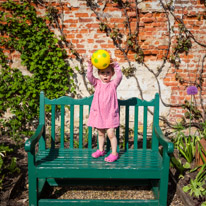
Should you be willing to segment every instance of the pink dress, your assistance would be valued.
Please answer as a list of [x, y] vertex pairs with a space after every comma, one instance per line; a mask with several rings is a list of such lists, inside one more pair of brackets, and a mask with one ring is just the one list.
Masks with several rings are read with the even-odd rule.
[[118, 127], [120, 123], [119, 116], [119, 112], [117, 96], [116, 90], [121, 81], [122, 77], [122, 73], [120, 68], [118, 64], [116, 63], [114, 68], [116, 74], [116, 78], [112, 80], [108, 83], [104, 83], [99, 79], [94, 77], [93, 74], [93, 67], [89, 66], [87, 70], [87, 77], [91, 84], [95, 87], [95, 91], [90, 111], [90, 113], [87, 125], [95, 128], [102, 129], [110, 128], [114, 128]]

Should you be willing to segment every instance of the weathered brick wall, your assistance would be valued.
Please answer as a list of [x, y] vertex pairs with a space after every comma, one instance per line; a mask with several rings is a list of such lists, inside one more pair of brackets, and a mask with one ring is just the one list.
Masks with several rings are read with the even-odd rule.
[[[166, 12], [162, 6], [162, 1], [165, 6], [167, 2], [158, 0], [141, 1], [138, 5], [139, 11], [139, 29], [138, 42], [144, 53], [144, 64], [137, 63], [134, 59], [134, 53], [128, 52], [128, 58], [136, 68], [135, 77], [128, 78], [124, 77], [122, 82], [118, 89], [118, 97], [125, 99], [133, 96], [142, 97], [147, 100], [151, 99], [157, 91], [161, 93], [161, 112], [169, 121], [173, 122], [177, 121], [185, 111], [179, 106], [191, 98], [186, 93], [187, 86], [194, 84], [201, 75], [205, 80], [206, 74], [206, 67], [204, 63], [202, 68], [202, 61], [206, 51], [205, 47], [206, 43], [206, 8], [203, 0], [176, 0], [171, 5], [172, 13]], [[59, 9], [59, 12], [63, 14], [62, 18], [64, 27], [63, 31], [66, 35], [67, 40], [72, 43], [76, 51], [84, 58], [97, 49], [104, 49], [109, 50], [113, 58], [117, 60], [124, 68], [128, 67], [128, 63], [124, 57], [123, 53], [114, 45], [112, 39], [99, 29], [99, 21], [96, 14], [87, 5], [86, 0], [77, 0], [63, 1], [48, 1], [47, 5], [51, 5]], [[180, 54], [180, 66], [177, 68], [167, 60], [162, 68], [163, 60], [169, 48], [168, 60], [172, 52], [172, 49], [175, 45], [175, 35], [178, 35], [178, 22], [176, 18], [181, 18], [187, 29], [192, 41], [192, 47], [187, 54], [184, 52]], [[126, 20], [123, 9], [118, 9], [117, 4], [113, 4], [109, 1], [94, 1], [100, 6], [95, 10], [102, 19], [107, 19], [107, 23], [111, 26], [115, 24], [124, 35], [126, 33], [124, 22]], [[87, 97], [88, 93], [83, 83], [81, 74], [78, 74], [78, 80], [79, 94]], [[131, 19], [131, 26], [132, 32], [136, 27], [136, 21], [135, 4], [133, 4], [133, 10], [127, 12]], [[79, 65], [68, 48], [66, 48], [69, 56], [71, 65], [75, 66]], [[204, 105], [206, 102], [206, 84], [204, 80], [201, 93]], [[39, 15], [45, 15], [45, 7], [38, 4], [37, 8]], [[200, 106], [200, 100], [199, 95], [196, 95], [196, 102]], [[52, 28], [58, 37], [60, 34], [57, 28]], [[84, 63], [86, 70], [86, 60]], [[160, 69], [159, 75], [156, 75]], [[121, 46], [124, 46], [124, 41]], [[183, 80], [182, 83], [178, 80]]]

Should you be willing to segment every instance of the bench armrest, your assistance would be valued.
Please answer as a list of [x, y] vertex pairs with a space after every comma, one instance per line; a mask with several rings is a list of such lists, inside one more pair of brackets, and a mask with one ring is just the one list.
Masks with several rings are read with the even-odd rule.
[[36, 130], [34, 135], [25, 142], [25, 151], [28, 152], [34, 151], [33, 150], [34, 148], [37, 143], [42, 135], [44, 131], [45, 127], [45, 125], [43, 124], [39, 124]]
[[166, 148], [168, 154], [169, 153], [173, 153], [174, 151], [174, 145], [169, 139], [165, 137], [160, 127], [158, 126], [159, 127], [155, 127], [155, 131], [156, 137], [157, 137], [159, 142], [163, 147], [164, 148]]

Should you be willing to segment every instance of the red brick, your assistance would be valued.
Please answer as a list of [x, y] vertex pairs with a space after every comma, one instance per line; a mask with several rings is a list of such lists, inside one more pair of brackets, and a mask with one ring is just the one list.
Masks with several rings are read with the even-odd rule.
[[86, 47], [82, 44], [76, 44], [76, 45], [78, 49], [80, 48], [84, 48]]
[[79, 40], [77, 39], [72, 39], [72, 43], [74, 44], [75, 43], [79, 43]]
[[137, 12], [131, 11], [129, 13], [128, 11], [128, 16], [131, 17], [136, 17], [137, 14], [135, 13]]
[[78, 17], [89, 17], [88, 13], [75, 13], [75, 16]]
[[89, 33], [89, 30], [87, 29], [80, 29], [79, 32], [81, 34], [85, 34]]
[[83, 38], [83, 35], [81, 34], [76, 34], [76, 38]]
[[155, 19], [153, 18], [149, 18], [145, 17], [140, 20], [143, 21], [145, 23], [151, 23], [155, 21]]
[[66, 36], [68, 39], [75, 38], [75, 34], [66, 34]]
[[106, 43], [105, 40], [95, 40], [96, 43]]
[[98, 28], [99, 28], [99, 24], [97, 23], [93, 23], [89, 24], [84, 25], [88, 28], [93, 28], [91, 29]]
[[66, 19], [68, 20], [64, 20], [64, 24], [69, 23], [78, 23], [78, 20], [76, 19]]
[[126, 20], [119, 18], [110, 18], [110, 22], [113, 23], [122, 23]]
[[94, 39], [88, 39], [87, 42], [90, 43], [94, 43]]
[[80, 16], [79, 21], [80, 23], [91, 22], [93, 22], [93, 19], [89, 18], [81, 18]]

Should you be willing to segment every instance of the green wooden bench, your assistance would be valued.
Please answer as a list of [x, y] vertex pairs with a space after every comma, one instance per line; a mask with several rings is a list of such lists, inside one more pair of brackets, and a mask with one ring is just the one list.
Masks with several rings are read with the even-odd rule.
[[[93, 144], [94, 140], [92, 128], [87, 128], [83, 122], [85, 114], [85, 107], [89, 111], [93, 96], [88, 97], [81, 99], [74, 99], [65, 96], [60, 98], [51, 100], [45, 97], [43, 92], [40, 93], [40, 108], [39, 125], [34, 135], [25, 142], [25, 149], [28, 154], [29, 203], [30, 206], [45, 206], [50, 205], [54, 206], [71, 205], [119, 205], [123, 204], [130, 205], [156, 205], [167, 206], [168, 180], [170, 156], [173, 151], [173, 145], [169, 140], [165, 138], [159, 126], [159, 96], [157, 93], [152, 101], [144, 101], [137, 98], [131, 98], [127, 100], [119, 100], [120, 114], [121, 119], [123, 115], [123, 127], [117, 128], [116, 133], [120, 147], [118, 148], [120, 157], [115, 163], [108, 163], [104, 162], [104, 156], [97, 159], [92, 158], [91, 155], [96, 149]], [[134, 184], [149, 184], [154, 194], [154, 199], [144, 200], [117, 200], [91, 199], [83, 200], [56, 199], [42, 198], [41, 193], [45, 185], [58, 186], [62, 183], [68, 184], [73, 182], [73, 184], [81, 182], [85, 184], [102, 181], [111, 183], [112, 180], [126, 184], [132, 181]], [[46, 128], [47, 122], [45, 122], [45, 110], [48, 107], [52, 108], [49, 113], [51, 118], [49, 127], [50, 131]], [[78, 138], [75, 137], [74, 120], [78, 111], [79, 125]], [[60, 121], [60, 131], [55, 131], [56, 120]], [[148, 125], [148, 117], [151, 116], [151, 111], [153, 115], [152, 122], [152, 127]], [[69, 132], [70, 140], [66, 139], [66, 131], [65, 126], [69, 126]], [[65, 122], [65, 114], [69, 114], [70, 122]], [[138, 125], [141, 117], [143, 124], [142, 128]], [[131, 131], [131, 121], [132, 115], [134, 123]], [[109, 144], [107, 144], [107, 151], [109, 152]], [[87, 135], [85, 145], [85, 135]], [[124, 132], [123, 136], [121, 131]], [[65, 112], [69, 110], [69, 113]], [[122, 135], [124, 139], [121, 139]]]

